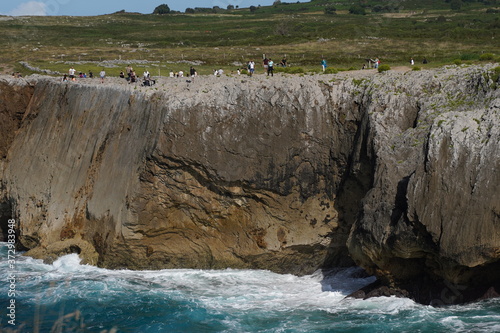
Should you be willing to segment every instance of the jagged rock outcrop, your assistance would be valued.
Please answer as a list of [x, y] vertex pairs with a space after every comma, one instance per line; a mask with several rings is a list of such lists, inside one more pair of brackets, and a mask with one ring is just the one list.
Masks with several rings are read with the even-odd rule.
[[[112, 268], [137, 268], [197, 267], [202, 268], [247, 267], [302, 274], [321, 268], [352, 263], [351, 258], [369, 272], [377, 275], [385, 285], [409, 290], [411, 295], [422, 302], [461, 302], [498, 283], [500, 255], [499, 186], [499, 100], [498, 77], [491, 66], [447, 69], [406, 73], [364, 74], [356, 79], [346, 76], [266, 77], [199, 77], [193, 83], [166, 78], [155, 87], [134, 87], [114, 81], [101, 86], [91, 81], [81, 84], [61, 83], [49, 78], [31, 77], [26, 81], [1, 80], [0, 116], [8, 120], [6, 131], [10, 134], [0, 141], [2, 151], [2, 228], [9, 216], [17, 218], [20, 244], [34, 256], [46, 258], [77, 251], [90, 263]], [[447, 288], [454, 294], [446, 299], [435, 296]]]
[[[496, 86], [498, 82], [498, 73], [486, 68], [450, 69], [431, 73], [422, 73], [388, 79], [378, 92], [365, 97], [371, 117], [371, 138], [376, 162], [373, 185], [363, 200], [360, 215], [353, 226], [348, 243], [350, 254], [364, 268], [382, 278], [386, 284], [411, 290], [414, 298], [424, 303], [445, 304], [469, 301], [479, 297], [492, 285], [499, 287], [500, 221], [499, 216], [500, 194], [500, 93]], [[404, 103], [399, 106], [394, 100]]]

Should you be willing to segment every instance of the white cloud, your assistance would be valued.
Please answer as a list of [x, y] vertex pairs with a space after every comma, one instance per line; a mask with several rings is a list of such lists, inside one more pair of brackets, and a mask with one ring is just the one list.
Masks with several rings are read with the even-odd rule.
[[32, 1], [24, 3], [23, 3], [18, 6], [15, 8], [9, 13], [8, 14], [12, 16], [43, 16], [47, 15], [47, 7], [45, 3], [36, 1]]

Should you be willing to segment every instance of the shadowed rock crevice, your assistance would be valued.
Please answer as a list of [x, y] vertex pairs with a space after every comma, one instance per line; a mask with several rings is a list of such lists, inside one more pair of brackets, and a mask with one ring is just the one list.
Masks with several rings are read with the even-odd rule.
[[9, 227], [8, 223], [9, 219], [12, 219], [14, 215], [12, 209], [12, 205], [10, 201], [8, 200], [0, 200], [0, 231], [1, 241], [6, 242], [8, 239], [8, 227]]
[[408, 184], [411, 176], [412, 175], [405, 177], [401, 180], [399, 182], [397, 186], [397, 192], [394, 201], [394, 207], [392, 211], [391, 218], [391, 225], [394, 226], [403, 218], [405, 222], [408, 222], [407, 214], [408, 210], [407, 193]]
[[361, 112], [363, 116], [357, 127], [358, 129], [354, 138], [353, 143], [354, 148], [347, 161], [348, 167], [340, 182], [339, 189], [335, 202], [335, 206], [338, 213], [339, 227], [335, 232], [330, 235], [331, 239], [329, 250], [329, 255], [322, 266], [324, 267], [353, 266], [353, 262], [350, 256], [346, 245], [349, 234], [352, 227], [361, 210], [361, 204], [362, 200], [373, 184], [374, 168], [375, 164], [373, 158], [372, 147], [369, 142], [369, 122], [367, 112]]

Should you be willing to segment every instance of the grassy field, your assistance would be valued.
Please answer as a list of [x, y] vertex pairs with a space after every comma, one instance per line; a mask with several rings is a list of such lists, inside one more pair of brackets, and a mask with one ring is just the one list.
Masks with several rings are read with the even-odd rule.
[[[142, 60], [150, 63], [133, 65], [138, 72], [148, 68], [154, 75], [165, 75], [170, 69], [188, 71], [191, 61], [201, 74], [210, 74], [214, 68], [222, 68], [230, 72], [251, 59], [261, 62], [263, 53], [278, 61], [286, 55], [289, 65], [302, 67], [306, 71], [319, 69], [321, 58], [325, 58], [331, 67], [359, 69], [367, 58], [379, 57], [383, 62], [392, 66], [407, 65], [412, 56], [418, 65], [425, 56], [429, 61], [428, 66], [439, 66], [460, 61], [475, 62], [481, 59], [499, 61], [500, 55], [500, 1], [492, 0], [461, 2], [459, 0], [383, 1], [368, 0], [360, 2], [341, 0], [333, 1], [318, 0], [305, 3], [283, 3], [273, 6], [227, 10], [215, 10], [211, 13], [152, 15], [121, 13], [91, 17], [0, 17], [3, 45], [0, 51], [0, 67], [4, 72], [16, 70], [26, 74], [32, 72], [18, 64], [23, 60], [36, 67], [66, 73], [71, 63], [79, 71], [99, 71], [103, 66], [109, 74], [116, 75], [125, 68], [127, 61]], [[356, 15], [349, 12], [353, 5], [361, 6], [367, 15]], [[453, 1], [459, 1], [461, 5], [459, 10], [450, 9]], [[106, 60], [122, 60], [114, 65], [98, 63]], [[336, 14], [325, 14], [325, 9], [334, 6]]]

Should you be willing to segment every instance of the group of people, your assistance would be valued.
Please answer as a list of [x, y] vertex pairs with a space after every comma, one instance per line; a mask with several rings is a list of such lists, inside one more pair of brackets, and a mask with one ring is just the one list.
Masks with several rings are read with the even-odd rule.
[[[129, 84], [134, 83], [138, 81], [138, 77], [132, 66], [128, 65], [125, 70], [125, 74], [122, 70], [119, 76], [127, 80]], [[268, 76], [274, 76], [274, 72], [275, 64], [273, 60], [264, 56], [262, 63], [264, 69], [264, 73]], [[143, 78], [142, 85], [149, 86], [156, 84], [156, 81], [152, 79], [148, 69], [143, 74]], [[76, 70], [72, 66], [68, 73], [64, 75], [62, 81], [76, 81]], [[249, 60], [246, 65], [246, 69], [249, 76], [252, 76], [255, 72], [256, 68], [256, 64], [254, 60]], [[185, 77], [185, 73], [181, 70], [177, 72], [170, 70], [169, 77], [174, 78]], [[193, 79], [199, 74], [197, 72], [192, 65], [189, 71], [189, 77]], [[93, 78], [94, 76], [90, 69], [88, 75], [81, 71], [78, 76], [81, 78]], [[214, 69], [212, 73], [216, 76], [222, 76], [225, 71], [221, 68], [219, 69]], [[379, 68], [380, 60], [377, 58], [369, 60], [372, 62], [375, 69]], [[327, 61], [323, 57], [321, 64], [322, 71], [325, 72], [327, 68]], [[283, 57], [278, 66], [284, 67], [288, 66], [286, 57]], [[99, 75], [103, 84], [106, 74], [104, 67], [99, 74]], [[414, 65], [414, 61], [412, 57], [409, 64]], [[237, 74], [241, 74], [241, 69], [237, 68]], [[423, 64], [427, 63], [427, 61], [424, 57]], [[363, 69], [365, 69], [366, 65], [363, 65]]]
[[[72, 81], [76, 81], [77, 73], [76, 75], [76, 70], [73, 66], [69, 69], [68, 74], [64, 74], [63, 78], [62, 79], [63, 82]], [[81, 78], [94, 78], [94, 74], [90, 69], [88, 75], [84, 72], [79, 72], [78, 77]], [[104, 83], [104, 79], [106, 75], [106, 73], [104, 69], [104, 67], [99, 74], [101, 81], [101, 83]]]
[[[127, 73], [125, 77], [125, 74], [122, 70], [119, 75], [120, 77], [126, 79], [129, 84], [138, 82], [138, 78], [136, 72], [132, 67], [132, 66], [128, 65], [125, 70]], [[145, 70], [143, 74], [143, 78], [142, 83], [143, 86], [151, 86], [156, 84], [156, 80], [154, 80], [151, 76], [149, 71]]]
[[[267, 76], [272, 75], [270, 76], [274, 76], [274, 70], [275, 64], [273, 60], [264, 56], [262, 64], [263, 64], [264, 72]], [[247, 62], [246, 68], [249, 75], [250, 76], [252, 76], [255, 72], [255, 67], [256, 65], [254, 60], [251, 60]], [[282, 67], [287, 67], [287, 60], [284, 56], [278, 65]], [[240, 74], [240, 70], [238, 70], [238, 74]]]
[[[425, 56], [422, 61], [422, 64], [427, 64], [428, 62], [428, 61]], [[410, 58], [410, 64], [412, 67], [415, 63], [413, 58]]]

